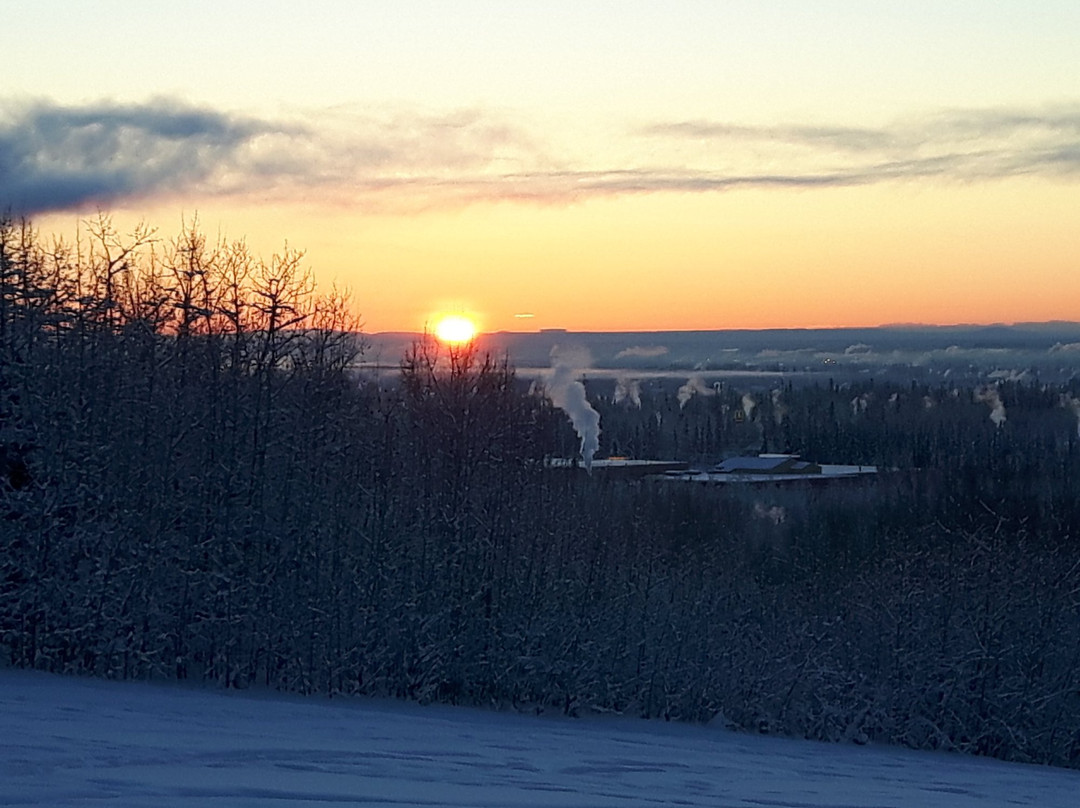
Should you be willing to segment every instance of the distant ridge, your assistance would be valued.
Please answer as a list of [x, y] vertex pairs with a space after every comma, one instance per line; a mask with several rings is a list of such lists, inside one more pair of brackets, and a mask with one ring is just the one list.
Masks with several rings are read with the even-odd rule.
[[[907, 367], [929, 372], [999, 372], [998, 378], [1018, 378], [1024, 374], [1067, 379], [1080, 372], [1080, 351], [1062, 351], [1062, 347], [1080, 343], [1080, 322], [1053, 321], [1010, 324], [933, 325], [895, 324], [872, 327], [734, 329], [667, 331], [590, 332], [558, 329], [525, 332], [503, 331], [479, 335], [477, 345], [483, 351], [506, 357], [517, 367], [546, 368], [554, 349], [583, 349], [590, 358], [587, 368], [615, 371], [666, 371], [674, 375], [729, 370], [814, 373], [881, 372]], [[395, 365], [421, 333], [384, 332], [366, 335], [369, 347], [364, 357], [371, 363]]]

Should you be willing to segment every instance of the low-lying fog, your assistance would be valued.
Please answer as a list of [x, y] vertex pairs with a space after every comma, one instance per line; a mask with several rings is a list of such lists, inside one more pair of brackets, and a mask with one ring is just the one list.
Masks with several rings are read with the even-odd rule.
[[[638, 378], [685, 378], [689, 373], [701, 374], [706, 382], [740, 379], [742, 383], [770, 385], [781, 379], [794, 383], [832, 378], [839, 381], [851, 377], [946, 379], [954, 382], [1002, 379], [1062, 382], [1080, 374], [1080, 322], [981, 326], [900, 326], [852, 329], [780, 329], [753, 331], [614, 332], [598, 333], [549, 330], [533, 333], [493, 333], [478, 338], [479, 349], [508, 358], [522, 376], [540, 375], [550, 367], [552, 353], [570, 348], [586, 358], [579, 367], [591, 377], [610, 378], [629, 372]], [[365, 365], [393, 368], [418, 335], [399, 333], [369, 334]]]

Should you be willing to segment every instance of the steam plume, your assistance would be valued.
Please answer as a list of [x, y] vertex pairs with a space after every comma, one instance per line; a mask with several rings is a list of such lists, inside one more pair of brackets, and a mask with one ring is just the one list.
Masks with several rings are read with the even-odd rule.
[[787, 407], [782, 403], [781, 399], [782, 391], [778, 387], [770, 391], [774, 421], [778, 425], [782, 424], [783, 419], [787, 412]]
[[690, 377], [686, 383], [679, 388], [677, 395], [680, 407], [680, 409], [685, 407], [689, 400], [696, 394], [708, 396], [717, 394], [717, 388], [707, 386], [703, 378], [699, 375], [695, 375]]
[[753, 412], [757, 405], [757, 402], [751, 394], [744, 393], [741, 400], [742, 407], [746, 420], [751, 420]]
[[1006, 420], [1006, 413], [1005, 408], [1000, 398], [998, 391], [995, 387], [987, 387], [978, 389], [975, 393], [975, 400], [986, 403], [991, 408], [990, 419], [996, 426], [1000, 428]]
[[547, 394], [553, 404], [567, 413], [581, 442], [580, 452], [586, 469], [591, 470], [592, 460], [599, 447], [600, 416], [587, 400], [585, 388], [575, 377], [578, 368], [589, 365], [587, 352], [561, 350], [556, 345], [551, 354], [553, 369], [546, 383]]
[[638, 380], [619, 373], [616, 377], [614, 396], [614, 403], [618, 404], [628, 400], [631, 405], [641, 408], [640, 391], [640, 384]]
[[866, 412], [872, 398], [872, 393], [867, 392], [853, 398], [850, 403], [852, 408], [853, 417]]

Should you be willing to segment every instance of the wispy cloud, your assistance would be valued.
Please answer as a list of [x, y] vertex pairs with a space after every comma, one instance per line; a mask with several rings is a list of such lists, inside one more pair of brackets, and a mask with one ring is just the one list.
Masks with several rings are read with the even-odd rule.
[[1021, 176], [1080, 178], [1080, 104], [1038, 109], [955, 110], [875, 128], [817, 125], [752, 126], [722, 121], [694, 120], [655, 122], [626, 131], [602, 154], [581, 153], [554, 134], [490, 111], [472, 109], [433, 114], [414, 110], [339, 109], [306, 114], [303, 123], [236, 115], [160, 98], [144, 104], [101, 103], [71, 108], [44, 101], [0, 109], [0, 207], [31, 214], [173, 193], [317, 199], [376, 208], [414, 209], [500, 200], [557, 204], [597, 196], [671, 192], [711, 193], [748, 188], [828, 188], [908, 180], [983, 181]]
[[665, 346], [632, 346], [618, 352], [615, 357], [616, 359], [627, 358], [656, 358], [667, 354], [670, 350]]
[[[785, 125], [767, 126], [746, 126], [703, 120], [654, 123], [638, 128], [638, 136], [679, 147], [688, 163], [701, 168], [701, 177], [741, 184], [855, 185], [894, 180], [936, 178], [963, 181], [991, 180], [1026, 175], [1072, 178], [1080, 174], [1080, 104], [1068, 104], [1036, 110], [1008, 109], [955, 110], [897, 121], [889, 126], [874, 128]], [[779, 171], [713, 174], [710, 168], [730, 154], [751, 155], [751, 162], [779, 167]]]
[[637, 133], [643, 135], [728, 143], [743, 141], [794, 143], [816, 147], [858, 152], [883, 150], [897, 145], [897, 136], [889, 132], [866, 128], [784, 125], [780, 126], [758, 127], [703, 120], [686, 120], [673, 122], [655, 123], [641, 127]]

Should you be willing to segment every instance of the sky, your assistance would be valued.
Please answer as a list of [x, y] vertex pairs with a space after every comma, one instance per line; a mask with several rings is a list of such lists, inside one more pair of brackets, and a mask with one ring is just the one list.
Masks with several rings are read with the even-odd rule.
[[0, 85], [0, 206], [30, 217], [44, 233], [72, 234], [87, 216], [106, 209], [123, 228], [145, 219], [168, 238], [195, 215], [208, 235], [244, 239], [266, 259], [286, 245], [302, 249], [320, 285], [349, 287], [366, 331], [421, 330], [443, 312], [467, 314], [484, 330], [658, 330], [1017, 322], [1080, 318], [1080, 4], [1072, 0], [853, 3], [844, 1], [524, 2], [202, 2], [134, 4], [117, 0], [0, 0], [5, 77]]
[[354, 698], [306, 698], [269, 693], [197, 690], [169, 685], [51, 676], [36, 672], [0, 670], [0, 704], [6, 727], [0, 750], [5, 804], [29, 807], [98, 804], [119, 808], [188, 808], [192, 805], [293, 808], [316, 805], [362, 805], [377, 808], [500, 806], [504, 808], [562, 808], [583, 805], [604, 808], [656, 805], [804, 808], [848, 806], [979, 808], [990, 806], [1074, 807], [1080, 772], [966, 756], [846, 743], [828, 744], [734, 733], [723, 728], [616, 717], [576, 719]]

